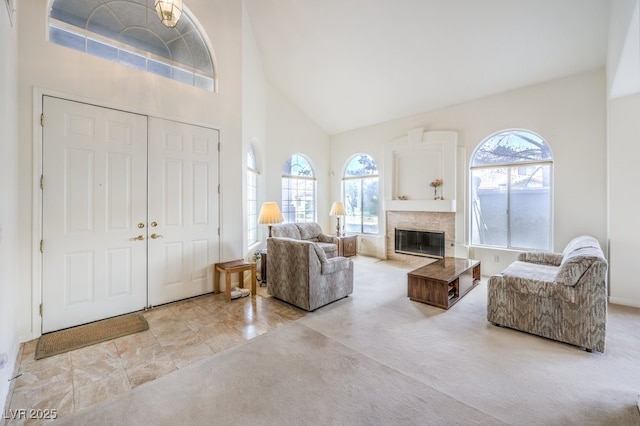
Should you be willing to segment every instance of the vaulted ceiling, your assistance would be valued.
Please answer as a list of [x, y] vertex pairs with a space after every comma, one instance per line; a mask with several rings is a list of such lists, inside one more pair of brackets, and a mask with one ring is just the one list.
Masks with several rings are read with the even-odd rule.
[[606, 61], [610, 0], [246, 0], [246, 6], [268, 80], [329, 134], [333, 134], [494, 94], [603, 67]]

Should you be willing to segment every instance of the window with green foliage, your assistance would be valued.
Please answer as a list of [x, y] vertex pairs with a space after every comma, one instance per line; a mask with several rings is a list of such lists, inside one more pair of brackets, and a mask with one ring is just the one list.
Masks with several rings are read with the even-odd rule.
[[471, 243], [476, 245], [525, 250], [551, 250], [553, 157], [550, 147], [542, 137], [527, 130], [504, 130], [488, 137], [479, 145], [472, 156], [470, 168], [471, 207], [470, 212]]
[[285, 222], [316, 222], [316, 179], [314, 176], [313, 170], [308, 160], [300, 154], [293, 154], [287, 161], [283, 167], [282, 172], [282, 212]]
[[343, 201], [346, 212], [344, 227], [345, 232], [350, 233], [354, 233], [375, 234], [379, 233], [378, 219], [379, 205], [379, 185], [378, 166], [374, 159], [370, 156], [366, 154], [358, 154], [351, 159], [347, 166], [342, 180], [343, 192]]

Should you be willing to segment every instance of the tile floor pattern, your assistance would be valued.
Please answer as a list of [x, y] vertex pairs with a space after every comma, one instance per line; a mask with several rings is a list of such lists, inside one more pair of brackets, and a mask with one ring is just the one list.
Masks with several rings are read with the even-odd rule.
[[[200, 360], [302, 317], [305, 312], [268, 295], [265, 287], [257, 288], [257, 295], [225, 302], [224, 294], [211, 294], [166, 305], [146, 311], [144, 315], [150, 326], [149, 330], [36, 361], [34, 357], [37, 339], [21, 344], [17, 374], [5, 411], [25, 409], [46, 410], [56, 409], [58, 418], [111, 398]], [[42, 423], [15, 419], [5, 419], [5, 423], [9, 425]]]

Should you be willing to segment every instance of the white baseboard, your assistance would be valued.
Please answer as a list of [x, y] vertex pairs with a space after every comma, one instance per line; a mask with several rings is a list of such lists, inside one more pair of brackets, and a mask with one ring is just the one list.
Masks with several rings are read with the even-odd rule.
[[632, 307], [640, 308], [640, 301], [626, 298], [609, 297], [608, 299], [609, 303]]

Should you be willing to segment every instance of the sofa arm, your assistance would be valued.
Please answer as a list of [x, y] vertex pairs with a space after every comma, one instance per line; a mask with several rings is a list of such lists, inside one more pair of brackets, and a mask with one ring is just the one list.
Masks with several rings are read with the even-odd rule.
[[332, 243], [338, 245], [339, 241], [339, 239], [335, 236], [333, 236], [325, 234], [319, 234], [317, 237], [318, 241], [321, 242], [328, 243]]
[[330, 258], [325, 261], [321, 261], [321, 274], [323, 275], [332, 274], [340, 271], [349, 269], [352, 261], [350, 259], [343, 257], [333, 257], [335, 258]]
[[547, 265], [560, 266], [563, 258], [561, 254], [556, 253], [540, 252], [525, 252], [518, 255], [518, 260], [526, 262]]

